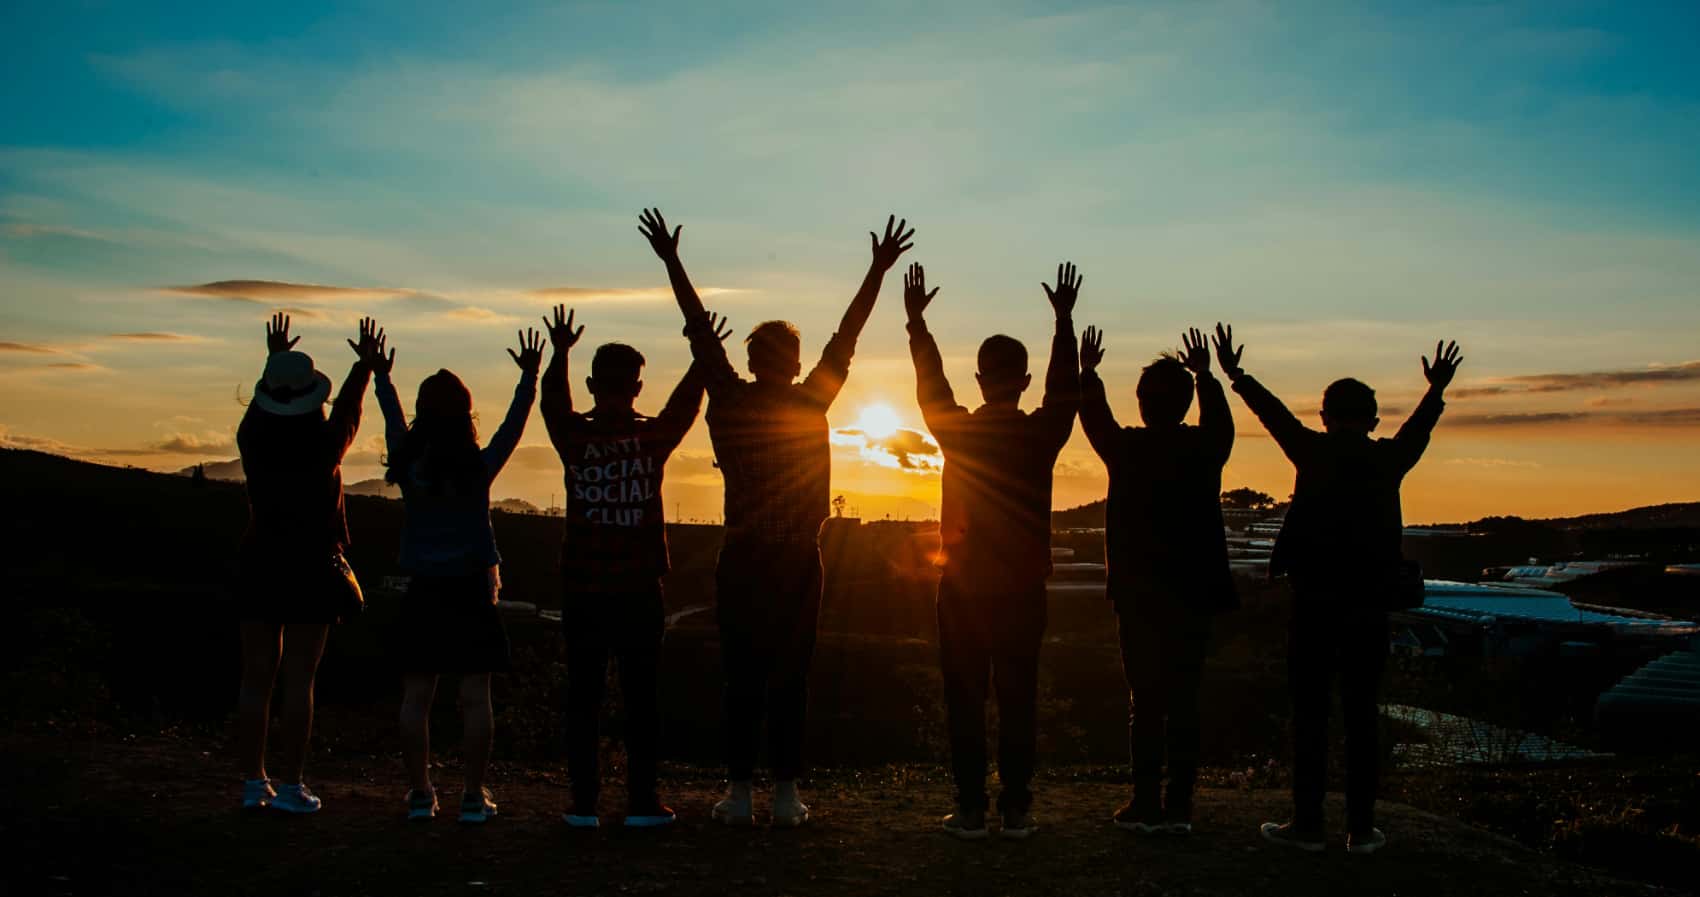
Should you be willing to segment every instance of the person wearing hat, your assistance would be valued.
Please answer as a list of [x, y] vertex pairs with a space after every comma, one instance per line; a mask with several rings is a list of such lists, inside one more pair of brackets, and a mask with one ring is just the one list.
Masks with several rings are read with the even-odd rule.
[[[247, 808], [269, 807], [294, 813], [315, 813], [322, 803], [301, 780], [312, 720], [314, 680], [329, 629], [343, 609], [327, 571], [347, 571], [341, 555], [348, 543], [340, 465], [358, 430], [370, 369], [365, 359], [382, 351], [384, 336], [370, 318], [360, 321], [359, 343], [348, 341], [358, 356], [327, 414], [323, 407], [331, 392], [331, 382], [289, 335], [290, 317], [279, 312], [266, 324], [268, 359], [235, 437], [244, 472], [250, 515], [239, 553], [241, 576], [238, 603], [244, 668], [239, 695], [237, 745], [244, 778], [242, 805]], [[266, 772], [265, 756], [272, 691], [281, 670], [285, 698], [280, 733], [283, 776], [275, 789]]]
[[536, 396], [544, 339], [534, 330], [520, 335], [519, 351], [508, 353], [522, 371], [506, 416], [485, 447], [479, 446], [470, 391], [455, 374], [441, 369], [420, 383], [412, 423], [406, 420], [390, 375], [394, 357], [377, 346], [367, 362], [375, 374], [375, 393], [385, 420], [387, 481], [401, 488], [404, 506], [399, 565], [410, 577], [396, 635], [396, 657], [405, 686], [400, 721], [405, 759], [411, 787], [407, 798], [409, 819], [434, 818], [439, 806], [429, 773], [429, 716], [440, 674], [459, 674], [464, 736], [464, 788], [458, 821], [481, 824], [497, 814], [497, 803], [482, 782], [490, 754], [493, 729], [490, 675], [510, 668], [509, 644], [498, 608], [500, 558], [489, 514], [490, 486], [517, 447]]

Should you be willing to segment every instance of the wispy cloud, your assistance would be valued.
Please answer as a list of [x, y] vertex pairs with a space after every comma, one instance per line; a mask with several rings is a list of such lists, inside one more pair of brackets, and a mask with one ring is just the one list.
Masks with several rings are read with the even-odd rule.
[[1700, 406], [1624, 411], [1581, 410], [1569, 411], [1547, 411], [1520, 413], [1488, 413], [1447, 415], [1443, 420], [1443, 425], [1450, 427], [1502, 428], [1507, 427], [1534, 427], [1591, 423], [1626, 426], [1689, 426], [1700, 425]]
[[161, 287], [159, 291], [171, 294], [258, 304], [289, 300], [306, 302], [389, 298], [414, 294], [413, 290], [402, 288], [356, 287], [263, 280], [225, 280], [204, 283]]
[[166, 453], [211, 456], [227, 455], [236, 450], [234, 443], [229, 436], [213, 434], [209, 435], [199, 435], [187, 433], [175, 433], [152, 447], [155, 451]]
[[120, 342], [143, 343], [168, 343], [199, 342], [204, 339], [196, 336], [160, 331], [115, 333], [106, 335], [107, 340]]
[[1584, 372], [1548, 373], [1504, 377], [1484, 384], [1457, 388], [1451, 392], [1455, 398], [1470, 398], [1525, 393], [1551, 393], [1596, 390], [1606, 390], [1639, 385], [1656, 385], [1700, 381], [1700, 359], [1673, 365], [1657, 365], [1648, 367]]
[[[561, 286], [536, 289], [526, 292], [531, 297], [563, 302], [640, 301], [671, 299], [674, 295], [669, 287], [634, 288]], [[702, 287], [697, 289], [698, 296], [708, 298], [748, 292], [744, 288]]]
[[63, 354], [62, 350], [51, 346], [36, 344], [7, 341], [0, 341], [0, 352], [4, 352], [28, 354], [42, 354], [46, 355]]

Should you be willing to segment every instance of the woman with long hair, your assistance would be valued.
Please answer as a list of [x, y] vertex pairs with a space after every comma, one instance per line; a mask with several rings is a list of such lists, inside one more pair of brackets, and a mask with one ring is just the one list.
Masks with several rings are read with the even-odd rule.
[[435, 817], [439, 804], [429, 776], [429, 716], [440, 674], [461, 675], [460, 695], [464, 725], [464, 785], [459, 821], [479, 824], [496, 815], [498, 805], [483, 780], [490, 754], [493, 729], [490, 674], [509, 669], [509, 644], [498, 610], [500, 560], [489, 515], [489, 487], [517, 446], [536, 395], [543, 338], [534, 330], [519, 335], [519, 352], [508, 351], [522, 373], [507, 414], [486, 447], [479, 447], [470, 391], [452, 372], [440, 370], [420, 383], [412, 425], [408, 425], [389, 375], [395, 355], [378, 352], [368, 359], [376, 377], [375, 391], [385, 419], [387, 480], [401, 488], [405, 507], [399, 565], [410, 577], [397, 636], [397, 658], [405, 682], [400, 721], [410, 787], [407, 800], [409, 819]]
[[[382, 355], [384, 335], [370, 318], [361, 320], [358, 342], [348, 341], [358, 356], [327, 414], [323, 406], [331, 391], [330, 381], [289, 335], [290, 317], [278, 312], [266, 325], [267, 363], [236, 433], [250, 512], [239, 555], [241, 575], [238, 603], [243, 661], [236, 742], [243, 775], [242, 807], [314, 813], [322, 804], [303, 782], [303, 766], [312, 725], [314, 681], [330, 625], [348, 612], [349, 572], [342, 555], [348, 544], [340, 465], [357, 432], [370, 371], [367, 359]], [[284, 697], [280, 736], [283, 774], [275, 789], [266, 772], [265, 757], [272, 693], [281, 671]]]

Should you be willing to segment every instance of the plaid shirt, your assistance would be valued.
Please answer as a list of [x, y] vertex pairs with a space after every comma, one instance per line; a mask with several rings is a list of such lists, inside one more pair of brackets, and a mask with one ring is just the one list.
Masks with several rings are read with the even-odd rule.
[[725, 480], [725, 539], [727, 544], [813, 544], [827, 515], [830, 496], [830, 444], [826, 413], [846, 379], [855, 340], [836, 334], [829, 341], [818, 364], [803, 381], [793, 384], [769, 384], [745, 380], [732, 369], [723, 345], [700, 321], [688, 329], [693, 355], [704, 377], [709, 399], [706, 416], [718, 466]]

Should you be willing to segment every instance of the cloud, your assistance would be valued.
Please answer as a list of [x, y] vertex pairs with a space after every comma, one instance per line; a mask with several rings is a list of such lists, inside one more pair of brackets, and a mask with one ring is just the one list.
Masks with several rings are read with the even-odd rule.
[[7, 426], [0, 424], [0, 447], [44, 452], [79, 459], [92, 459], [104, 457], [121, 457], [155, 454], [151, 449], [114, 449], [92, 448], [71, 444], [52, 438], [13, 433]]
[[63, 354], [61, 350], [53, 347], [37, 344], [22, 343], [7, 341], [0, 341], [0, 352], [8, 352], [30, 354]]
[[1491, 468], [1525, 468], [1530, 469], [1541, 468], [1543, 465], [1535, 461], [1520, 459], [1513, 459], [1498, 457], [1455, 457], [1446, 459], [1444, 463], [1456, 466], [1471, 466]]
[[228, 455], [235, 450], [234, 441], [229, 436], [216, 434], [201, 436], [184, 433], [177, 433], [154, 445], [153, 450], [166, 453], [214, 456]]
[[109, 334], [105, 338], [114, 341], [144, 343], [171, 342], [199, 342], [203, 339], [195, 336], [166, 332], [130, 332]]
[[257, 304], [267, 304], [280, 300], [291, 300], [308, 302], [362, 299], [381, 299], [412, 295], [412, 290], [400, 288], [367, 288], [261, 280], [226, 280], [197, 284], [161, 287], [159, 291], [171, 294]]
[[471, 306], [466, 306], [452, 309], [442, 312], [442, 316], [453, 320], [471, 323], [496, 324], [507, 324], [522, 320], [516, 316], [499, 313], [486, 308]]
[[45, 368], [70, 371], [89, 372], [104, 371], [108, 369], [100, 365], [87, 362], [71, 362], [56, 362], [44, 365]]
[[1448, 415], [1442, 419], [1445, 426], [1486, 428], [1566, 425], [1590, 423], [1626, 426], [1687, 426], [1700, 425], [1700, 407], [1678, 407], [1673, 408], [1626, 411], [1551, 411], [1520, 413], [1470, 414]]
[[[527, 295], [537, 298], [570, 302], [625, 301], [647, 301], [673, 298], [672, 290], [667, 287], [626, 288], [612, 287], [591, 287], [561, 286], [527, 290]], [[701, 287], [696, 290], [700, 298], [706, 298], [749, 292], [745, 289], [717, 287]]]
[[925, 432], [900, 427], [890, 436], [882, 438], [874, 437], [857, 428], [840, 428], [832, 433], [832, 440], [835, 444], [857, 447], [863, 458], [885, 466], [921, 473], [936, 473], [942, 469], [942, 455], [938, 444]]
[[1548, 373], [1503, 377], [1486, 384], [1455, 389], [1451, 394], [1457, 398], [1470, 398], [1525, 393], [1550, 393], [1612, 389], [1638, 385], [1658, 385], [1683, 382], [1700, 381], [1700, 359], [1673, 365], [1654, 365], [1650, 367], [1586, 372]]

